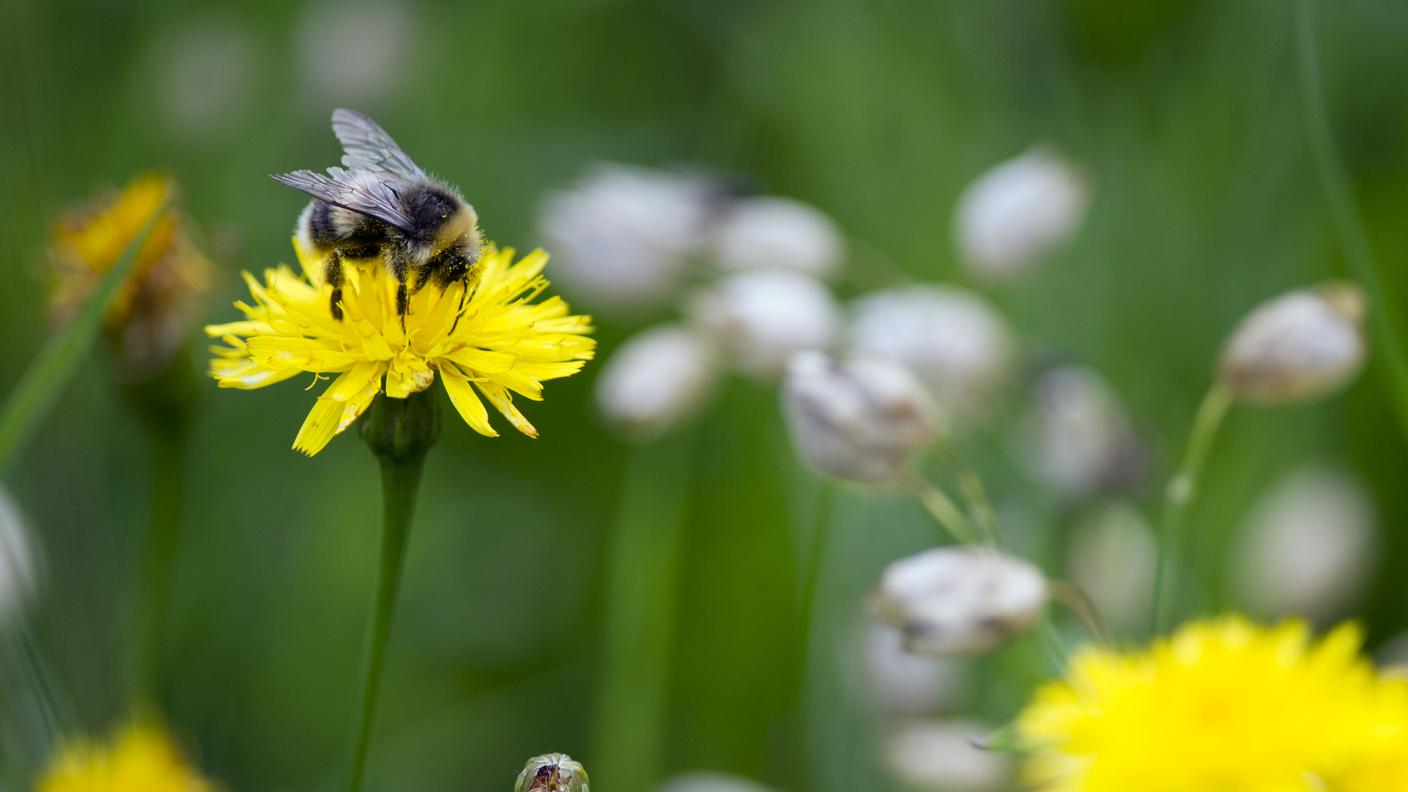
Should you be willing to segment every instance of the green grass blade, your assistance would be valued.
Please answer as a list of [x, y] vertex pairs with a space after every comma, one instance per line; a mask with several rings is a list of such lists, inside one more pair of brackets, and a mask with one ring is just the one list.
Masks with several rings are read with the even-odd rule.
[[624, 792], [643, 792], [659, 783], [667, 747], [669, 685], [676, 634], [675, 625], [686, 504], [694, 462], [694, 430], [688, 429], [659, 441], [634, 448], [629, 459], [622, 498], [606, 558], [607, 604], [601, 677], [596, 712], [594, 758], [590, 770], [599, 777], [612, 779], [611, 786]]
[[1370, 296], [1372, 333], [1376, 355], [1386, 362], [1392, 400], [1402, 431], [1408, 436], [1408, 354], [1404, 351], [1405, 325], [1399, 306], [1389, 298], [1383, 269], [1375, 259], [1344, 167], [1336, 151], [1328, 119], [1316, 28], [1314, 0], [1298, 0], [1297, 10], [1299, 67], [1307, 130], [1312, 154], [1340, 242], [1355, 278], [1361, 282]]
[[93, 345], [109, 306], [133, 267], [138, 253], [156, 224], [165, 214], [167, 206], [162, 204], [128, 245], [112, 268], [106, 273], [72, 322], [61, 330], [46, 343], [7, 398], [0, 414], [0, 475], [6, 473], [23, 445], [44, 419], [60, 391], [69, 381]]

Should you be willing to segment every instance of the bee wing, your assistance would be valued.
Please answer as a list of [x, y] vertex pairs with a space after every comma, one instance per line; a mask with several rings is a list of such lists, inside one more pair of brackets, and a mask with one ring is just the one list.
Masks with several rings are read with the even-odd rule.
[[333, 167], [325, 174], [309, 170], [301, 170], [272, 176], [275, 180], [318, 199], [354, 212], [376, 218], [407, 232], [412, 230], [412, 221], [401, 208], [397, 188], [403, 182], [396, 177], [372, 175]]
[[350, 109], [336, 109], [332, 115], [332, 129], [346, 151], [341, 162], [348, 170], [364, 170], [387, 173], [412, 181], [426, 179], [427, 175], [398, 145], [387, 132], [368, 116]]

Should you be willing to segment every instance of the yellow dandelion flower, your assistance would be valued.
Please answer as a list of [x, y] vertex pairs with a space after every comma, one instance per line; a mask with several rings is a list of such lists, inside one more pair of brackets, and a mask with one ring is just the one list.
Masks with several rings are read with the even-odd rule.
[[514, 395], [540, 401], [543, 381], [574, 375], [595, 352], [590, 317], [570, 314], [568, 304], [557, 296], [536, 302], [549, 283], [541, 274], [549, 256], [539, 249], [515, 262], [513, 249], [486, 248], [479, 264], [479, 274], [466, 300], [463, 284], [423, 288], [411, 297], [405, 320], [396, 313], [397, 282], [384, 267], [348, 268], [342, 296], [343, 320], [334, 319], [328, 307], [332, 289], [323, 279], [321, 261], [293, 240], [302, 273], [283, 265], [266, 271], [263, 283], [244, 273], [254, 304], [236, 303], [246, 320], [206, 327], [207, 334], [226, 343], [214, 348], [210, 372], [222, 387], [248, 389], [263, 387], [301, 374], [338, 375], [320, 395], [295, 439], [293, 448], [311, 456], [353, 423], [381, 392], [398, 399], [429, 388], [438, 377], [464, 422], [482, 435], [497, 436], [481, 398], [487, 400], [515, 429], [532, 438], [538, 433], [513, 403]]
[[64, 216], [55, 224], [50, 252], [54, 280], [51, 307], [56, 322], [67, 323], [156, 212], [164, 211], [141, 247], [127, 277], [118, 290], [105, 316], [105, 326], [132, 372], [149, 373], [166, 361], [179, 347], [194, 316], [197, 298], [210, 283], [211, 264], [193, 244], [182, 216], [172, 203], [178, 187], [172, 178], [156, 173], [137, 177], [121, 190], [104, 196]]
[[1191, 624], [1147, 650], [1124, 653], [1101, 649], [1088, 649], [1072, 659], [1066, 680], [1041, 689], [1017, 721], [1021, 739], [1032, 751], [1024, 771], [1032, 787], [1049, 792], [1282, 792], [1324, 790], [1339, 792], [1398, 792], [1408, 789], [1408, 687], [1400, 680], [1382, 679], [1359, 654], [1361, 636], [1353, 626], [1343, 626], [1316, 642], [1305, 625], [1296, 621], [1264, 629], [1237, 617]]
[[121, 731], [110, 744], [75, 742], [65, 745], [57, 754], [36, 785], [35, 792], [213, 792], [217, 787], [189, 765], [166, 732], [152, 725], [133, 725]]

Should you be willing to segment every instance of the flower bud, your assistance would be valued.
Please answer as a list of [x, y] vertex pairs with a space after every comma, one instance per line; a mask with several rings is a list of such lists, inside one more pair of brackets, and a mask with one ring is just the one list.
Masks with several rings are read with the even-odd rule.
[[824, 279], [836, 273], [840, 266], [844, 250], [844, 241], [839, 230], [830, 218], [815, 208], [800, 202], [782, 198], [760, 197], [736, 201], [722, 217], [712, 239], [713, 253], [721, 269], [732, 271], [756, 269], [787, 269]]
[[35, 595], [38, 584], [38, 563], [31, 545], [28, 529], [19, 510], [6, 492], [0, 489], [0, 632], [13, 623], [20, 615]]
[[899, 725], [885, 740], [884, 760], [888, 770], [904, 789], [916, 792], [982, 792], [1003, 788], [1009, 773], [1009, 760], [1000, 754], [978, 748], [974, 743], [987, 737], [993, 729], [979, 724], [962, 721], [913, 721]]
[[582, 764], [563, 753], [548, 753], [528, 760], [515, 785], [515, 792], [589, 792], [588, 776]]
[[712, 216], [715, 190], [707, 180], [697, 177], [616, 164], [597, 164], [577, 186], [548, 195], [540, 207], [539, 226], [547, 247], [553, 252], [553, 277], [568, 291], [601, 308], [629, 313], [655, 308], [677, 297], [691, 266], [691, 257], [701, 243]]
[[1239, 399], [1247, 403], [1268, 406], [1312, 401], [1339, 389], [1357, 374], [1364, 362], [1366, 348], [1362, 333], [1366, 302], [1361, 288], [1349, 283], [1331, 283], [1316, 288], [1292, 291], [1258, 306], [1237, 324], [1221, 355], [1220, 377]]
[[773, 377], [781, 374], [792, 355], [801, 351], [828, 347], [837, 335], [841, 321], [838, 307], [828, 290], [816, 279], [799, 273], [782, 270], [757, 270], [732, 275], [690, 301], [689, 310], [701, 326], [711, 331], [719, 340], [727, 359], [742, 372], [757, 377]]
[[127, 381], [147, 380], [163, 372], [188, 336], [210, 278], [211, 264], [193, 244], [183, 213], [173, 204], [179, 187], [167, 176], [151, 174], [136, 178], [118, 192], [100, 198], [64, 216], [55, 226], [49, 260], [56, 280], [50, 309], [57, 323], [66, 323], [72, 319], [104, 276], [112, 269], [148, 222], [161, 212], [138, 252], [124, 283], [120, 285], [105, 317], [105, 332], [119, 357]]
[[966, 417], [980, 417], [990, 409], [992, 400], [1010, 376], [1015, 344], [1006, 323], [983, 299], [966, 290], [941, 286], [916, 286], [871, 294], [855, 302], [849, 341], [854, 348], [888, 357], [906, 365], [929, 389], [944, 410]]
[[1298, 614], [1324, 625], [1351, 612], [1372, 574], [1378, 542], [1378, 528], [1372, 498], [1361, 483], [1344, 473], [1321, 467], [1306, 467], [1288, 474], [1258, 501], [1242, 529], [1241, 545], [1234, 572], [1240, 596], [1254, 611], [1271, 616]]
[[1023, 436], [1024, 461], [1035, 476], [1053, 490], [1071, 499], [1082, 499], [1103, 490], [1130, 486], [1142, 478], [1143, 466], [1138, 442], [1128, 416], [1118, 396], [1095, 371], [1079, 366], [1068, 366], [1047, 371], [1036, 383], [1033, 402], [1025, 421]]
[[862, 483], [879, 483], [893, 480], [901, 472], [910, 455], [934, 441], [935, 433], [934, 407], [926, 391], [902, 365], [874, 356], [858, 356], [840, 360], [821, 352], [809, 351], [796, 354], [789, 363], [783, 394], [784, 413], [793, 443], [799, 455], [814, 467], [839, 478]]
[[644, 437], [655, 436], [693, 415], [710, 396], [718, 376], [718, 355], [709, 340], [694, 330], [679, 325], [665, 325], [646, 330], [632, 337], [619, 347], [605, 365], [596, 383], [596, 397], [600, 411], [607, 421], [628, 433]]
[[745, 779], [719, 773], [697, 772], [677, 776], [667, 781], [658, 788], [658, 792], [773, 792], [770, 788]]
[[959, 704], [965, 684], [965, 662], [954, 658], [939, 658], [916, 655], [905, 651], [901, 634], [891, 626], [872, 622], [865, 626], [863, 663], [867, 691], [877, 710], [886, 715], [917, 716], [930, 715], [953, 708]]
[[984, 173], [967, 188], [959, 200], [955, 218], [955, 235], [963, 262], [973, 276], [990, 281], [1012, 279], [1029, 271], [1048, 254], [1068, 241], [1080, 225], [1089, 201], [1089, 190], [1085, 177], [1073, 166], [1047, 150], [1035, 148]]
[[1132, 631], [1142, 627], [1149, 614], [1151, 589], [1150, 582], [1154, 579], [1157, 561], [1157, 549], [1153, 531], [1138, 510], [1128, 503], [1114, 502], [1100, 506], [1076, 523], [1068, 543], [1066, 565], [1071, 580], [1089, 597], [1104, 625], [1117, 632]]
[[988, 650], [1028, 628], [1043, 613], [1048, 595], [1046, 579], [1034, 564], [984, 548], [947, 547], [932, 549], [892, 563], [886, 569], [872, 598], [873, 611], [883, 620], [901, 629], [907, 651], [938, 655], [977, 653]]

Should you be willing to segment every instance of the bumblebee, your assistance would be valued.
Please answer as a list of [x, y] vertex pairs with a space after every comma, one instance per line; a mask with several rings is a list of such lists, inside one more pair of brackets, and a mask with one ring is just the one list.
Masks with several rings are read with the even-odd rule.
[[332, 113], [332, 130], [343, 146], [342, 167], [329, 167], [324, 174], [304, 169], [272, 176], [277, 181], [312, 196], [313, 200], [298, 218], [297, 233], [302, 243], [324, 260], [326, 281], [333, 287], [330, 303], [331, 316], [340, 321], [344, 265], [370, 263], [387, 267], [398, 282], [397, 312], [404, 320], [410, 295], [432, 281], [441, 288], [461, 280], [469, 290], [484, 245], [476, 213], [456, 188], [428, 176], [376, 122], [362, 113], [340, 108]]

